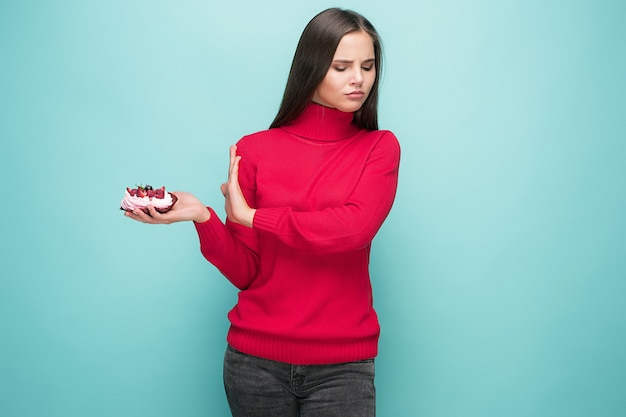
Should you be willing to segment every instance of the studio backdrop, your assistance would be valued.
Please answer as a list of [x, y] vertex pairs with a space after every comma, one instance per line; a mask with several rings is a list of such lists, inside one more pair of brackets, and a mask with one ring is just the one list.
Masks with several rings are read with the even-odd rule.
[[0, 196], [0, 415], [4, 417], [192, 417], [229, 415], [221, 377], [229, 310], [237, 300], [237, 291], [199, 253], [198, 239], [191, 223], [152, 227], [125, 219], [118, 206], [126, 187], [141, 183], [192, 192], [225, 218], [219, 186], [226, 179], [229, 146], [246, 134], [266, 129], [276, 114], [300, 32], [316, 13], [333, 6], [354, 9], [369, 18], [383, 37], [384, 61], [379, 118], [381, 128], [394, 131], [403, 149], [396, 205], [373, 243], [371, 265], [374, 301], [382, 327], [377, 368], [378, 415], [385, 417], [616, 417], [626, 415], [626, 313], [623, 302], [626, 291], [626, 137], [626, 48], [626, 3], [619, 1], [355, 1], [235, 1], [5, 0], [0, 3]]

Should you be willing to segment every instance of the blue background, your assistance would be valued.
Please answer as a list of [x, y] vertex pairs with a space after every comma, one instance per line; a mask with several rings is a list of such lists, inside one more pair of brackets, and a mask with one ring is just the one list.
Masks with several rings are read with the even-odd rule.
[[[353, 1], [339, 4], [365, 14], [378, 28], [386, 48], [380, 114], [381, 127], [395, 131], [403, 148], [400, 186], [394, 209], [374, 242], [371, 266], [376, 304], [382, 326], [377, 376], [379, 416], [581, 417], [626, 415], [626, 238], [626, 172], [625, 3], [620, 1]], [[219, 185], [225, 180], [229, 146], [244, 134], [267, 128], [277, 110], [296, 43], [304, 26], [316, 13], [337, 3], [326, 1], [61, 1], [5, 0], [0, 3], [0, 169], [4, 210], [0, 218], [0, 415], [8, 417], [45, 416], [228, 416], [220, 375], [228, 312], [236, 300], [236, 291], [201, 257], [193, 225], [148, 226], [127, 220], [117, 208], [125, 187], [142, 182], [190, 191], [223, 214]]]

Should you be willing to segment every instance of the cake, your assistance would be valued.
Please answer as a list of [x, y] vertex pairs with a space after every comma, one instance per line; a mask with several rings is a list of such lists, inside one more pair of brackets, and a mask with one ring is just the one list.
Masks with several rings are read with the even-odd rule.
[[166, 191], [164, 187], [156, 189], [149, 185], [139, 185], [132, 189], [127, 187], [125, 193], [124, 197], [121, 203], [120, 209], [126, 211], [132, 211], [135, 209], [140, 209], [147, 214], [149, 213], [147, 206], [153, 206], [158, 213], [165, 213], [169, 211], [177, 201], [176, 195]]

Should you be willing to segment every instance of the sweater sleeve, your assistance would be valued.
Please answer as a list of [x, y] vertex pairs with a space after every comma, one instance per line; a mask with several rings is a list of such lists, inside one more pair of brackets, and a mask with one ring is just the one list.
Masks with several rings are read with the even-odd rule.
[[257, 275], [258, 264], [257, 233], [252, 229], [235, 224], [228, 221], [224, 224], [210, 207], [211, 218], [204, 223], [194, 223], [200, 242], [201, 253], [210, 262], [234, 285], [241, 290], [247, 288]]
[[[224, 223], [210, 207], [211, 216], [208, 221], [201, 223], [194, 223], [200, 240], [201, 254], [211, 263], [234, 285], [241, 290], [248, 288], [258, 274], [259, 254], [259, 242], [258, 231], [232, 222], [226, 218]], [[247, 165], [240, 170], [240, 184], [246, 200], [250, 206], [254, 207], [256, 203], [254, 173]]]
[[339, 206], [308, 212], [296, 211], [289, 207], [258, 208], [253, 221], [253, 227], [261, 233], [270, 233], [290, 247], [311, 250], [317, 253], [330, 253], [357, 250], [370, 244], [390, 211], [394, 200], [398, 181], [400, 154], [399, 143], [394, 135], [388, 131], [384, 132], [370, 153], [357, 185], [345, 203]]

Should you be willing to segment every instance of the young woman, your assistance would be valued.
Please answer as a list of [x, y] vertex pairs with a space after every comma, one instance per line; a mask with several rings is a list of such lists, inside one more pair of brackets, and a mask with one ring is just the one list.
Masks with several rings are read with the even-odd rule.
[[368, 20], [355, 12], [333, 8], [320, 13], [307, 24], [298, 45], [280, 109], [269, 130], [247, 136], [231, 147], [228, 181], [222, 185], [227, 218], [224, 224], [213, 210], [188, 193], [177, 192], [178, 202], [171, 211], [163, 215], [150, 208], [149, 216], [139, 210], [125, 215], [148, 224], [193, 221], [199, 237], [202, 255], [240, 290], [237, 304], [229, 313], [230, 327], [224, 365], [224, 382], [232, 416], [375, 416], [374, 365], [380, 329], [373, 305], [368, 267], [371, 242], [391, 209], [396, 190], [400, 155], [399, 142], [391, 132], [378, 130], [377, 119], [378, 86], [381, 68], [381, 47], [378, 34]]

